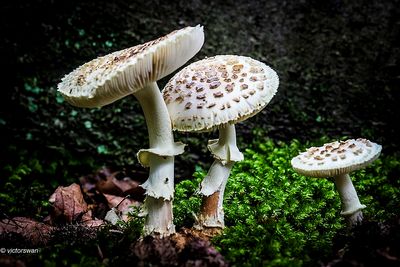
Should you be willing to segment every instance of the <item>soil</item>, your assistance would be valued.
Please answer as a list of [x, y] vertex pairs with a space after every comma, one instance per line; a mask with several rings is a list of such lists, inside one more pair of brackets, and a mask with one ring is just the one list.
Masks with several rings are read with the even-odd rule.
[[348, 233], [337, 236], [335, 240], [333, 248], [335, 252], [332, 260], [322, 266], [330, 267], [361, 266], [380, 266], [391, 267], [400, 266], [400, 217], [396, 217], [385, 222], [365, 222]]

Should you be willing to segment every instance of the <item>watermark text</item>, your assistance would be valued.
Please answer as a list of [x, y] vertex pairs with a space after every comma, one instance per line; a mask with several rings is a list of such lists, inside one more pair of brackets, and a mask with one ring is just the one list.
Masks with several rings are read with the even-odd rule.
[[0, 254], [36, 254], [40, 252], [40, 249], [38, 248], [4, 248], [0, 248]]

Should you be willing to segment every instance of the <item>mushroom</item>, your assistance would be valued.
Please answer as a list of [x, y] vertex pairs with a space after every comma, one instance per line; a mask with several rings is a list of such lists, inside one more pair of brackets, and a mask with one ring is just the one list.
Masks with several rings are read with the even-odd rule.
[[363, 218], [362, 211], [366, 206], [360, 203], [358, 196], [349, 175], [351, 171], [357, 170], [365, 167], [379, 157], [382, 146], [365, 139], [359, 138], [355, 140], [351, 139], [344, 141], [337, 141], [325, 144], [320, 147], [312, 147], [301, 153], [290, 161], [294, 170], [300, 174], [312, 177], [333, 177], [341, 200], [342, 206], [341, 215], [345, 217], [347, 224], [351, 227], [361, 223]]
[[243, 161], [243, 155], [239, 150], [236, 143], [235, 123], [240, 122], [258, 113], [268, 104], [276, 92], [279, 84], [279, 80], [276, 72], [263, 63], [249, 57], [230, 55], [218, 55], [191, 64], [180, 71], [170, 80], [162, 91], [170, 115], [174, 130], [185, 132], [203, 132], [219, 129], [219, 139], [209, 140], [208, 147], [215, 159], [208, 173], [202, 182], [198, 191], [203, 196], [201, 210], [196, 219], [195, 228], [212, 234], [217, 233], [224, 228], [223, 197], [225, 186], [234, 162]]
[[147, 215], [144, 230], [145, 235], [151, 234], [168, 235], [175, 232], [175, 228], [173, 224], [172, 205], [174, 190], [174, 156], [184, 152], [184, 144], [174, 142], [171, 126], [171, 123], [165, 103], [157, 85], [156, 81], [171, 73], [184, 64], [200, 50], [204, 41], [204, 35], [202, 26], [195, 27], [187, 27], [147, 43], [122, 50], [97, 58], [79, 67], [64, 77], [58, 86], [58, 90], [70, 104], [80, 107], [101, 107], [131, 94], [137, 98], [143, 110], [148, 130], [150, 149], [140, 149], [137, 156], [140, 163], [144, 166], [149, 168], [149, 178], [142, 186], [146, 191], [146, 196], [144, 207]]

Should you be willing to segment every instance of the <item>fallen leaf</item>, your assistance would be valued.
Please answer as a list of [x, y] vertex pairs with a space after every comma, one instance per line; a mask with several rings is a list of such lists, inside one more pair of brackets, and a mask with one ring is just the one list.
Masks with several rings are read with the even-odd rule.
[[110, 194], [119, 196], [123, 196], [130, 195], [131, 198], [138, 200], [143, 201], [145, 196], [144, 197], [145, 190], [139, 186], [142, 183], [138, 181], [146, 180], [143, 178], [148, 175], [146, 173], [136, 172], [132, 174], [138, 179], [133, 179], [126, 175], [125, 176], [125, 172], [115, 171], [107, 167], [105, 167], [93, 174], [81, 177], [80, 180], [81, 185], [84, 192], [89, 195], [93, 193], [96, 189], [97, 190], [102, 193]]
[[22, 217], [17, 217], [10, 219], [4, 219], [0, 221], [0, 234], [7, 233], [11, 233], [20, 234], [24, 238], [31, 241], [35, 245], [41, 245], [46, 244], [49, 240], [51, 233], [54, 228], [48, 225], [28, 218]]
[[75, 183], [67, 187], [59, 186], [49, 199], [49, 202], [53, 204], [53, 211], [51, 214], [51, 222], [65, 223], [69, 223], [83, 221], [88, 221], [92, 219], [91, 213], [88, 209], [87, 203], [85, 202], [79, 185]]

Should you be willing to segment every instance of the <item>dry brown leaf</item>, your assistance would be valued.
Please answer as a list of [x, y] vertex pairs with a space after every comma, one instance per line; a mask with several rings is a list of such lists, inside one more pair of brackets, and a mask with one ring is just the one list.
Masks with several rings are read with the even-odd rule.
[[130, 195], [134, 199], [142, 201], [144, 200], [144, 196], [145, 190], [138, 185], [142, 184], [138, 180], [144, 180], [144, 176], [148, 177], [145, 173], [135, 172], [134, 175], [139, 179], [137, 180], [131, 179], [130, 177], [126, 176], [122, 179], [117, 178], [118, 176], [122, 176], [124, 172], [114, 171], [109, 168], [105, 167], [100, 169], [97, 173], [81, 177], [80, 181], [83, 190], [86, 194], [91, 195], [96, 190], [102, 193], [110, 194], [119, 196], [123, 196]]
[[46, 244], [50, 237], [51, 233], [54, 228], [48, 225], [28, 218], [22, 217], [17, 217], [10, 219], [4, 219], [0, 221], [0, 234], [5, 233], [12, 233], [19, 234], [26, 239], [30, 240], [34, 245], [39, 245]]
[[54, 222], [67, 223], [83, 221], [88, 221], [92, 219], [91, 212], [89, 212], [87, 204], [84, 200], [79, 184], [74, 183], [67, 187], [59, 186], [53, 194], [48, 200], [53, 204], [53, 211], [51, 215], [51, 221]]

